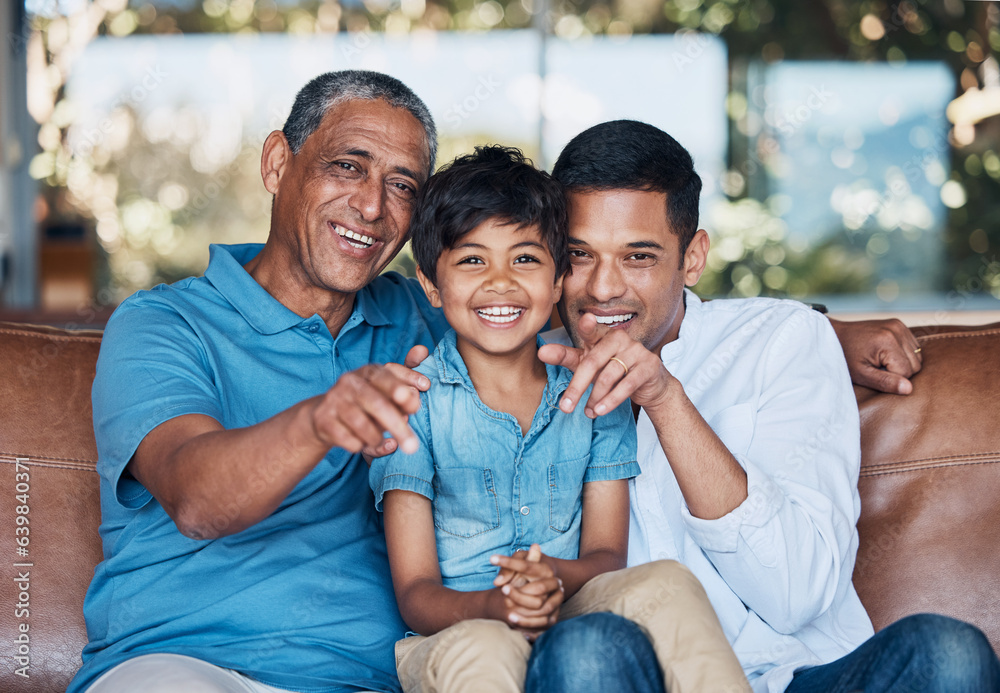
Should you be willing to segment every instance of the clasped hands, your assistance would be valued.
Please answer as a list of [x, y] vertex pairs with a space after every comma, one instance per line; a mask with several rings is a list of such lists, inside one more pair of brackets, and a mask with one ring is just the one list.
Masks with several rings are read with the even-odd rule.
[[546, 562], [538, 544], [532, 544], [528, 551], [519, 550], [511, 556], [495, 555], [491, 557], [491, 563], [501, 568], [493, 582], [495, 587], [494, 609], [497, 618], [522, 633], [528, 641], [532, 642], [548, 628], [557, 622], [560, 608], [565, 596], [562, 580], [557, 576], [553, 564]]

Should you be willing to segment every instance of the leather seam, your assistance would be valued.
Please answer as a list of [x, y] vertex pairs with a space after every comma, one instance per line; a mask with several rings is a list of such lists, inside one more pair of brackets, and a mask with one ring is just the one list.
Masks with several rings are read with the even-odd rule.
[[42, 340], [77, 341], [78, 342], [100, 342], [103, 336], [93, 335], [69, 335], [49, 334], [25, 330], [15, 330], [4, 328], [0, 328], [0, 334], [5, 334], [32, 337]]
[[858, 478], [862, 478], [880, 476], [903, 473], [964, 466], [980, 466], [1000, 463], [1000, 459], [996, 458], [992, 459], [977, 461], [972, 460], [964, 461], [952, 461], [940, 463], [917, 465], [910, 463], [903, 463], [895, 469], [886, 469], [879, 467], [871, 471], [867, 470], [862, 470]]
[[989, 451], [991, 452], [973, 453], [969, 453], [946, 456], [941, 456], [926, 458], [922, 458], [893, 462], [889, 462], [861, 468], [876, 469], [893, 466], [934, 462], [956, 461], [972, 459], [987, 458], [995, 458], [1000, 459], [1000, 451]]
[[[5, 452], [0, 452], [0, 461], [9, 464], [15, 464], [17, 460], [23, 460], [33, 465], [47, 466], [51, 467], [73, 469], [82, 468], [77, 465], [97, 465], [97, 460], [78, 458], [61, 458], [44, 456], [40, 457], [36, 457], [29, 454], [17, 454]], [[78, 463], [76, 464], [58, 464], [61, 463]]]
[[954, 332], [939, 334], [924, 335], [917, 337], [917, 341], [919, 342], [943, 339], [950, 339], [970, 337], [991, 336], [1000, 334], [1000, 329], [989, 329], [991, 330], [968, 331]]

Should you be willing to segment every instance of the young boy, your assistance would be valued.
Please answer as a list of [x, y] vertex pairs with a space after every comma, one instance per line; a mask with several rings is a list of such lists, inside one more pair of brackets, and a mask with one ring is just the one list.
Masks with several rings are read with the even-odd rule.
[[[628, 525], [628, 479], [638, 474], [635, 428], [629, 403], [592, 421], [581, 411], [563, 414], [557, 405], [573, 374], [538, 360], [539, 333], [550, 317], [568, 267], [566, 206], [559, 184], [535, 168], [516, 150], [492, 145], [458, 159], [427, 182], [410, 224], [418, 277], [432, 304], [442, 308], [452, 329], [419, 369], [432, 383], [410, 423], [421, 444], [416, 454], [396, 453], [374, 461], [369, 476], [378, 509], [382, 510], [395, 593], [404, 621], [421, 636], [397, 643], [397, 668], [404, 691], [519, 691], [532, 641], [560, 617], [610, 610], [647, 627], [670, 690], [748, 691], [741, 669], [701, 588], [678, 563], [660, 562], [625, 571]], [[471, 666], [459, 682], [438, 680], [438, 663], [457, 642], [488, 642], [489, 658], [470, 657]], [[698, 629], [699, 657], [705, 642], [717, 642], [720, 655], [699, 668], [686, 652], [685, 622]]]

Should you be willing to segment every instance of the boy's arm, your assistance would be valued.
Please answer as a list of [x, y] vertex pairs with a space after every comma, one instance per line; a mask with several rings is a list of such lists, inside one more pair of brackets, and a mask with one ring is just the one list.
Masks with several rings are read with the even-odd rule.
[[383, 500], [385, 534], [395, 594], [401, 615], [411, 629], [423, 635], [431, 635], [463, 620], [485, 618], [503, 621], [509, 625], [527, 629], [542, 628], [551, 625], [549, 615], [559, 606], [546, 599], [550, 592], [558, 589], [557, 578], [551, 577], [528, 589], [505, 595], [500, 588], [469, 592], [456, 591], [442, 585], [438, 560], [431, 502], [427, 497], [410, 491], [392, 490], [385, 493]]
[[[545, 564], [550, 566], [556, 577], [561, 580], [566, 599], [570, 598], [588, 581], [599, 574], [625, 568], [627, 558], [629, 495], [627, 479], [585, 482], [583, 488], [580, 550], [578, 559], [572, 560], [554, 558], [543, 554], [541, 560]], [[507, 576], [516, 573], [529, 577], [534, 573], [534, 568], [526, 558], [501, 557], [496, 560]]]

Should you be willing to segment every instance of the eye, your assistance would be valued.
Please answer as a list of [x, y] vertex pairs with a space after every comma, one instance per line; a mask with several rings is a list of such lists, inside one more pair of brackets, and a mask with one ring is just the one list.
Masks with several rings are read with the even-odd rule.
[[519, 256], [514, 260], [514, 264], [537, 263], [541, 261], [534, 256], [525, 254]]
[[390, 185], [406, 197], [414, 197], [417, 191], [415, 187], [405, 182], [398, 181], [390, 183]]
[[575, 249], [571, 248], [568, 252], [571, 263], [583, 261], [589, 257], [587, 253], [579, 249]]
[[630, 255], [626, 258], [626, 262], [630, 265], [640, 267], [646, 267], [656, 264], [657, 256], [647, 253], [635, 253]]
[[465, 264], [474, 265], [477, 264], [484, 264], [481, 258], [474, 256], [469, 256], [461, 259], [455, 264]]

